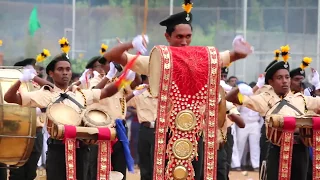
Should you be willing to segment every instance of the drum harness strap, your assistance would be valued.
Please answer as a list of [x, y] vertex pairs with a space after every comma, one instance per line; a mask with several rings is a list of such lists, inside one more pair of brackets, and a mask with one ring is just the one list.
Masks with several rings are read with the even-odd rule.
[[[267, 152], [265, 158], [262, 162], [262, 166], [260, 170], [260, 180], [267, 180], [267, 168], [269, 152], [271, 147], [271, 143], [269, 141], [268, 143]], [[282, 108], [286, 105], [296, 111], [300, 116], [304, 114], [298, 109], [287, 101], [288, 100], [282, 99], [276, 103], [279, 103], [275, 109], [273, 110], [271, 114], [275, 114], [279, 113]], [[305, 105], [305, 113], [307, 110], [306, 102], [304, 98], [304, 97], [303, 97]]]
[[[53, 104], [62, 102], [63, 100], [68, 99], [78, 106], [79, 108], [84, 109], [84, 106], [83, 106], [77, 101], [66, 93], [60, 93], [60, 96]], [[43, 113], [46, 112], [46, 108], [41, 108], [41, 110]]]
[[84, 109], [84, 106], [83, 106], [73, 98], [68, 95], [69, 94], [64, 93], [60, 93], [60, 98], [59, 98], [53, 103], [59, 103], [66, 99], [68, 99], [78, 106], [79, 108]]

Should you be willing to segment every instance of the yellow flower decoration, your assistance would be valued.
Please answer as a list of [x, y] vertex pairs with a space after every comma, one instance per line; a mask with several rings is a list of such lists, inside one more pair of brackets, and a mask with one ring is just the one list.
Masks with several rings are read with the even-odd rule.
[[182, 4], [182, 8], [183, 8], [185, 12], [190, 13], [192, 8], [193, 8], [193, 2], [192, 4], [190, 0], [184, 0], [186, 1]]
[[105, 53], [108, 48], [108, 46], [104, 44], [101, 45], [100, 54], [103, 55]]
[[281, 46], [281, 54], [284, 62], [287, 63], [288, 59], [290, 58], [289, 53], [290, 49], [289, 45], [285, 45], [287, 46]]
[[4, 41], [0, 40], [0, 46], [2, 46], [3, 42]]
[[279, 59], [279, 58], [281, 51], [277, 49], [277, 50], [274, 51], [275, 57], [274, 61], [275, 60], [278, 61]]
[[304, 57], [302, 63], [301, 62], [300, 67], [303, 71], [306, 67], [308, 67], [311, 62], [312, 62], [312, 58], [308, 57]]
[[48, 51], [50, 50], [44, 49], [43, 48], [42, 54], [41, 52], [38, 56], [37, 54], [36, 61], [39, 62], [43, 62], [47, 57], [51, 56], [50, 52]]
[[68, 41], [67, 38], [64, 37], [59, 40], [60, 47], [62, 51], [63, 52], [67, 54], [68, 54], [68, 53], [70, 50], [70, 46]]

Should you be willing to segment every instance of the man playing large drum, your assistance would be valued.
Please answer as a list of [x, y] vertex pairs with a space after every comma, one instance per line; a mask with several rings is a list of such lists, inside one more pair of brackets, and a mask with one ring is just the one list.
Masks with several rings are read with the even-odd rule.
[[[179, 56], [179, 59], [184, 57], [187, 66], [181, 66], [181, 68], [191, 69], [196, 73], [194, 75], [202, 70], [196, 69], [201, 67], [204, 69], [203, 74], [200, 73], [199, 79], [200, 81], [203, 75], [205, 79], [207, 78], [212, 80], [215, 76], [206, 77], [208, 68], [208, 64], [200, 65], [196, 63], [207, 63], [209, 58], [207, 56], [214, 58], [209, 61], [215, 63], [220, 67], [220, 63], [219, 58], [215, 62], [215, 57], [219, 56], [222, 62], [221, 64], [226, 65], [232, 62], [245, 57], [251, 52], [251, 46], [239, 37], [234, 40], [234, 51], [227, 51], [219, 53], [210, 47], [208, 51], [205, 47], [193, 48], [186, 47], [191, 43], [192, 35], [192, 28], [191, 24], [192, 20], [192, 15], [190, 12], [192, 6], [190, 2], [185, 2], [184, 6], [185, 11], [171, 16], [159, 24], [167, 27], [165, 37], [171, 47], [157, 47], [154, 51], [154, 57], [162, 53], [161, 58], [170, 58], [170, 52], [175, 55], [175, 57]], [[131, 60], [136, 58], [136, 56], [124, 52], [133, 48], [143, 54], [147, 51], [144, 44], [148, 42], [148, 36], [136, 36], [132, 42], [120, 44], [104, 54], [105, 59], [111, 60], [124, 66]], [[158, 62], [159, 67], [152, 66], [159, 69], [149, 69], [149, 56], [138, 56], [131, 69], [137, 73], [146, 75], [155, 74], [160, 74], [160, 58], [155, 58], [153, 62]], [[195, 179], [203, 179], [202, 174], [203, 170], [202, 166], [203, 162], [201, 158], [203, 151], [203, 146], [200, 145], [198, 151], [196, 150], [199, 155], [198, 161], [194, 161], [193, 167], [195, 170]], [[184, 84], [185, 87], [192, 85], [188, 88], [194, 88], [191, 86], [199, 86], [196, 82], [193, 85], [193, 75], [192, 77], [185, 74], [180, 74], [186, 77], [179, 82]], [[160, 80], [156, 81], [150, 77], [150, 82], [151, 92], [154, 96], [153, 90], [158, 91], [160, 82], [160, 86], [166, 86], [165, 84], [161, 84]], [[176, 66], [178, 61], [173, 56], [173, 65]], [[198, 53], [199, 50], [200, 54], [199, 59], [195, 58], [194, 54]], [[215, 72], [219, 73], [220, 68], [218, 70], [214, 67], [211, 72]], [[154, 170], [161, 171], [161, 168], [154, 168]], [[202, 118], [197, 118], [200, 126], [200, 122]], [[166, 69], [172, 69], [169, 64]], [[192, 68], [192, 64], [199, 67]], [[190, 170], [190, 175], [193, 175], [192, 170]], [[155, 162], [155, 166], [161, 162]], [[201, 145], [201, 143], [203, 138], [199, 139]], [[198, 132], [201, 134], [201, 127]], [[206, 58], [203, 62], [201, 58]], [[158, 110], [158, 120], [160, 119]], [[154, 179], [158, 179], [154, 174]], [[221, 78], [219, 77], [218, 77], [215, 81]], [[166, 170], [170, 171], [170, 167]], [[175, 47], [182, 47], [180, 48], [173, 48]], [[164, 71], [162, 75], [166, 74]], [[167, 75], [163, 78], [169, 77]], [[212, 55], [216, 53], [216, 56]], [[186, 60], [190, 58], [190, 61]], [[183, 104], [186, 102], [180, 102]], [[210, 171], [209, 169], [204, 171]], [[213, 173], [214, 169], [211, 170]], [[198, 136], [202, 137], [202, 135]]]
[[[80, 90], [74, 93], [67, 90], [69, 85], [72, 73], [71, 66], [68, 56], [66, 54], [62, 54], [55, 57], [48, 65], [46, 69], [47, 74], [53, 79], [54, 87], [44, 86], [40, 90], [31, 92], [21, 93], [18, 92], [21, 83], [29, 81], [34, 77], [31, 71], [25, 68], [22, 76], [6, 93], [4, 97], [5, 101], [18, 104], [24, 106], [46, 108], [59, 99], [64, 98], [60, 102], [67, 106], [65, 107], [70, 107], [79, 114], [82, 110], [81, 107], [85, 107], [104, 98], [114, 95], [120, 87], [118, 87], [113, 83], [102, 89]], [[47, 157], [47, 180], [66, 179], [67, 174], [71, 176], [80, 180], [84, 179], [81, 175], [81, 169], [77, 169], [77, 177], [73, 174], [69, 174], [66, 172], [66, 168], [65, 147], [63, 141], [49, 138], [48, 152]], [[61, 114], [61, 117], [65, 116], [68, 117], [68, 114]], [[79, 162], [82, 160], [77, 157], [77, 161]], [[70, 167], [68, 163], [68, 168], [76, 168], [74, 167]], [[67, 159], [71, 161], [76, 159]]]
[[[248, 89], [246, 85], [242, 84], [228, 93], [226, 99], [231, 102], [244, 106], [260, 113], [261, 116], [265, 116], [268, 123], [273, 114], [294, 117], [303, 116], [309, 111], [316, 110], [320, 105], [320, 98], [305, 96], [300, 93], [293, 93], [290, 89], [290, 83], [289, 64], [287, 61], [289, 57], [288, 50], [288, 45], [281, 48], [284, 56], [284, 61], [276, 61], [271, 63], [266, 70], [265, 81], [268, 85], [261, 88], [259, 94], [248, 96], [244, 95]], [[280, 135], [289, 132], [288, 128], [289, 127], [284, 121], [283, 130], [270, 127], [266, 122], [266, 134], [271, 142], [269, 146], [266, 159], [267, 161], [266, 178], [264, 175], [263, 179], [273, 180], [277, 179], [306, 180], [307, 176], [309, 153], [308, 148], [304, 145], [296, 131], [294, 132], [296, 125], [296, 121], [291, 119], [291, 120], [286, 121], [292, 124], [294, 124], [291, 135], [285, 134], [284, 136]]]

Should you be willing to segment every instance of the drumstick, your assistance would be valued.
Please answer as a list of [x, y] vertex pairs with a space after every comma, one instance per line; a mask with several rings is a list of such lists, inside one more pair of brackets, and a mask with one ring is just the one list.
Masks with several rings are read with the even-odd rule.
[[[145, 0], [144, 9], [144, 20], [143, 27], [142, 36], [144, 43], [145, 47], [146, 45], [146, 41], [144, 37], [144, 34], [146, 34], [147, 24], [148, 8], [148, 0]], [[134, 63], [141, 54], [140, 52], [137, 52], [137, 55], [125, 66], [123, 75], [122, 76], [119, 80], [119, 81], [123, 80], [126, 76], [129, 70], [133, 65]]]

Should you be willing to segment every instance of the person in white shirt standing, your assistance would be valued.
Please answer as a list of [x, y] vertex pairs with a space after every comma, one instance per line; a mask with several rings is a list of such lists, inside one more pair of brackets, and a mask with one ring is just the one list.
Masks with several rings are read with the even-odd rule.
[[258, 112], [253, 111], [245, 107], [240, 107], [239, 109], [240, 115], [243, 119], [246, 125], [244, 128], [240, 128], [236, 127], [237, 143], [239, 158], [241, 162], [242, 157], [245, 157], [244, 152], [245, 146], [248, 140], [249, 146], [251, 164], [255, 171], [259, 171], [260, 148], [259, 144], [260, 140], [260, 130], [261, 126], [260, 125], [261, 117]]

